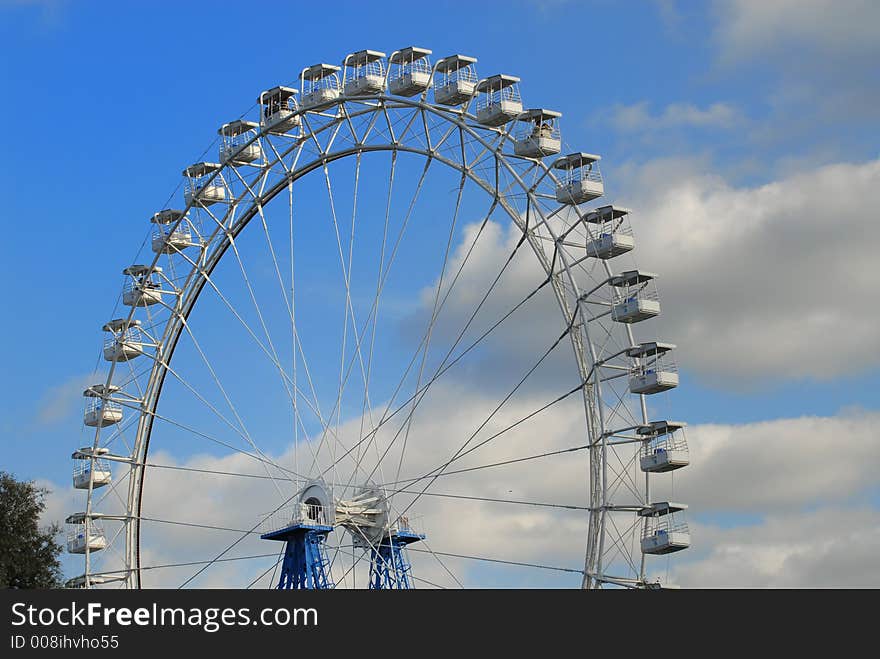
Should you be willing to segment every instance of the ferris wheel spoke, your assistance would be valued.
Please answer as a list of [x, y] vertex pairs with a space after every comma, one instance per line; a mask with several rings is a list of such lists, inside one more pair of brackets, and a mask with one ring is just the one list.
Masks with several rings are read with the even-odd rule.
[[[411, 402], [414, 403], [409, 415], [414, 414], [416, 407], [427, 391], [427, 387], [420, 388], [391, 414], [389, 412], [424, 346], [440, 311], [449, 297], [455, 285], [488, 221], [490, 213], [486, 216], [456, 274], [439, 307], [429, 323], [405, 370], [387, 403], [379, 424], [375, 426], [368, 437], [363, 435], [356, 445], [358, 449], [363, 441], [368, 440], [368, 445], [361, 455], [365, 456], [371, 446], [375, 446], [378, 453], [376, 441], [378, 430], [388, 421]], [[382, 463], [400, 434], [400, 428], [381, 455], [377, 455], [376, 466], [369, 472], [368, 481], [381, 467]]]
[[[445, 293], [441, 303], [432, 314], [432, 318], [405, 371], [387, 404], [379, 424], [372, 432], [367, 449], [375, 442], [376, 433], [386, 420], [391, 418], [388, 414], [395, 400], [423, 346], [426, 342], [433, 327], [434, 322], [450, 296], [480, 237], [497, 205], [498, 198], [497, 193], [472, 242], [449, 287]], [[459, 341], [466, 331], [495, 286], [506, 268], [521, 245], [522, 240], [516, 247], [508, 260], [492, 284], [460, 333], [456, 342], [447, 354], [428, 386], [441, 374], [441, 370]], [[410, 416], [415, 413], [415, 407], [427, 391], [427, 387], [420, 391], [417, 385], [417, 390], [414, 395], [405, 401], [403, 405], [394, 411], [393, 416], [411, 401], [415, 401]], [[375, 473], [399, 436], [399, 430], [377, 461], [376, 465], [370, 473], [369, 478]], [[427, 167], [431, 161], [429, 160], [423, 173], [423, 178], [427, 171]], [[357, 446], [366, 439], [362, 437]], [[408, 218], [412, 208], [412, 202], [407, 217]], [[461, 187], [458, 192], [461, 193]]]
[[[588, 511], [592, 509], [588, 506], [548, 502], [508, 499], [453, 493], [428, 491], [423, 495], [429, 497], [486, 502], [577, 511]], [[237, 478], [244, 478], [258, 480], [270, 480], [266, 475], [197, 468], [180, 465], [169, 465], [152, 462], [135, 464], [152, 469], [162, 469]], [[460, 470], [447, 470], [442, 476], [448, 476], [533, 460], [589, 449], [589, 445], [569, 448], [557, 451], [522, 457]], [[380, 483], [380, 486], [388, 488], [403, 483], [411, 484], [415, 479], [404, 479], [394, 482]], [[397, 489], [390, 490], [390, 494], [417, 494], [419, 490]], [[291, 476], [275, 476], [278, 480], [293, 483], [296, 479]], [[331, 482], [327, 485], [335, 486], [340, 484]], [[293, 475], [293, 470], [286, 470]]]
[[[519, 242], [472, 313], [450, 348], [428, 382], [420, 388], [391, 414], [386, 417], [391, 418], [399, 412], [411, 401], [417, 401], [416, 406], [425, 396], [430, 386], [478, 345], [506, 320], [536, 294], [550, 279], [546, 280], [506, 313], [455, 358], [450, 361], [450, 357], [484, 304], [502, 277], [522, 243]], [[440, 306], [441, 310], [450, 295], [488, 220], [489, 215], [487, 215], [468, 251]], [[399, 436], [400, 429], [394, 436], [383, 454], [383, 459]], [[385, 415], [396, 397], [396, 389], [394, 394], [386, 410]], [[418, 347], [408, 368], [407, 373], [418, 353]], [[414, 413], [415, 404], [410, 412]]]
[[[209, 362], [199, 346], [198, 342], [190, 332], [189, 327], [185, 326], [186, 331], [192, 336], [193, 344], [204, 360], [221, 391], [240, 425], [235, 424], [227, 418], [190, 383], [167, 363], [161, 362], [164, 369], [199, 400], [221, 421], [255, 450], [265, 464], [276, 464], [261, 451], [252, 438], [240, 417], [235, 410], [234, 406], [225, 394], [225, 390], [211, 367]], [[188, 429], [186, 426], [154, 412], [153, 417], [173, 423], [183, 429]], [[221, 443], [229, 448], [233, 448], [224, 442], [210, 438], [217, 443]], [[204, 433], [196, 432], [200, 436], [205, 436]], [[189, 429], [191, 433], [196, 431]], [[267, 475], [271, 476], [267, 470]]]
[[190, 583], [206, 570], [221, 559], [231, 550], [247, 538], [276, 513], [291, 502], [297, 496], [294, 494], [285, 500], [271, 512], [265, 515], [252, 527], [249, 530], [241, 532], [240, 536], [219, 553], [215, 558], [207, 562], [197, 571], [182, 583], [177, 589], [181, 589]]
[[[243, 327], [248, 334], [276, 368], [279, 372], [284, 380], [294, 386], [292, 378], [285, 372], [283, 367], [277, 359], [263, 343], [237, 310], [222, 293], [207, 273], [195, 263], [191, 262], [194, 267], [197, 268], [200, 275], [224, 304], [224, 305]], [[297, 389], [303, 399], [313, 412], [319, 419], [323, 419], [319, 409], [313, 405], [307, 396]], [[187, 320], [178, 314], [180, 321], [184, 324]]]
[[289, 385], [290, 377], [284, 370], [281, 364], [260, 306], [256, 298], [255, 294], [239, 251], [235, 241], [230, 234], [228, 239], [234, 253], [247, 289], [265, 336], [271, 355], [272, 360], [279, 371], [283, 386], [292, 404], [294, 397]]
[[[259, 206], [259, 213], [278, 278], [280, 288], [291, 319], [292, 351], [292, 377], [286, 375], [276, 358], [277, 366], [293, 387], [292, 405], [294, 412], [294, 459], [298, 460], [299, 435], [298, 431], [301, 426], [304, 436], [309, 436], [302, 418], [297, 401], [302, 397], [323, 428], [327, 423], [321, 409], [319, 398], [314, 384], [301, 337], [296, 325], [295, 296], [294, 224], [293, 219], [293, 186], [292, 179], [288, 178], [289, 210], [289, 229], [290, 275], [291, 288], [289, 299], [286, 293], [281, 275], [279, 266], [262, 205]], [[297, 360], [302, 362], [311, 398], [307, 397], [298, 384], [297, 371]], [[316, 453], [310, 442], [307, 443], [314, 460]], [[284, 164], [289, 178], [290, 171]], [[301, 147], [297, 154], [301, 153]]]
[[[454, 366], [507, 319], [536, 294], [550, 280], [546, 280], [510, 310], [450, 362], [449, 358], [481, 308], [502, 276], [522, 242], [519, 242], [489, 288], [457, 337], [454, 343], [428, 382], [415, 393], [392, 411], [390, 411], [396, 397], [419, 353], [420, 343], [412, 357], [406, 371], [395, 389], [377, 426], [368, 436], [361, 437], [356, 446], [366, 441], [371, 442], [375, 441], [378, 430], [404, 409], [413, 399], [424, 396], [428, 389], [433, 383]], [[476, 235], [463, 261], [466, 262], [488, 221], [489, 216], [487, 215]], [[383, 461], [391, 447], [388, 446], [382, 456]], [[451, 291], [451, 286], [444, 297], [444, 303]], [[399, 436], [399, 432], [393, 437], [392, 442]], [[464, 266], [464, 262], [459, 270], [459, 274]], [[458, 274], [452, 283], [458, 280]]]
[[[238, 411], [232, 401], [210, 361], [187, 323], [184, 323], [185, 329], [208, 371], [236, 420], [240, 429], [240, 434], [256, 453], [262, 457], [268, 459], [262, 450], [257, 446]], [[201, 397], [191, 385], [180, 378], [180, 376], [167, 365], [168, 370], [180, 381], [216, 413], [220, 416], [221, 420], [225, 420], [214, 407]], [[279, 495], [283, 494], [281, 488], [273, 477], [273, 483]], [[272, 477], [265, 462], [263, 466], [268, 476]], [[232, 423], [227, 424], [232, 428]]]
[[234, 452], [239, 453], [259, 462], [262, 462], [277, 469], [282, 472], [291, 473], [301, 478], [302, 476], [278, 464], [270, 459], [258, 454], [251, 453], [204, 432], [165, 416], [156, 412], [150, 412], [150, 416], [157, 420], [170, 424], [196, 437], [201, 438], [228, 449]]
[[[555, 571], [578, 574], [582, 575], [584, 570], [535, 563], [521, 562], [481, 556], [476, 556], [464, 554], [439, 551], [435, 553], [440, 556], [478, 561], [490, 563], [509, 565], [518, 567], [531, 568]], [[413, 547], [410, 551], [422, 553], [427, 553], [427, 551]]]
[[460, 580], [443, 561], [440, 557], [441, 555], [434, 551], [426, 539], [422, 539], [421, 544], [426, 550], [423, 550], [430, 554], [445, 572], [451, 577], [454, 582], [460, 589], [464, 589], [464, 586]]
[[[325, 444], [329, 430], [335, 416], [335, 429], [334, 436], [335, 442], [329, 446], [330, 459], [331, 463], [336, 464], [336, 447], [341, 444], [339, 437], [339, 425], [341, 414], [341, 404], [345, 385], [351, 372], [355, 357], [360, 357], [360, 340], [357, 341], [357, 347], [347, 372], [345, 367], [346, 361], [346, 349], [349, 315], [352, 311], [351, 306], [350, 281], [350, 267], [346, 268], [339, 226], [328, 168], [324, 161], [323, 170], [327, 193], [330, 212], [332, 218], [343, 281], [345, 285], [344, 315], [340, 353], [340, 362], [337, 395], [322, 433], [316, 454], [320, 453]], [[356, 187], [360, 168], [360, 154], [358, 154], [355, 181]], [[351, 239], [353, 242], [356, 203], [352, 218]], [[317, 456], [312, 462], [312, 470], [318, 468]]]
[[[355, 339], [356, 352], [363, 384], [363, 408], [367, 410], [370, 417], [370, 422], [372, 427], [372, 405], [370, 400], [369, 383], [369, 365], [365, 367], [362, 346], [363, 332], [358, 332], [358, 325], [351, 297], [351, 279], [353, 266], [355, 229], [358, 205], [358, 192], [361, 164], [361, 155], [359, 152], [356, 159], [356, 165], [352, 206], [351, 229], [349, 243], [348, 269], [345, 275], [346, 293], [346, 315], [351, 317], [351, 326]], [[370, 311], [374, 318], [378, 317], [380, 301], [378, 297], [373, 302]], [[345, 265], [340, 246], [340, 258], [342, 267], [345, 271]], [[365, 329], [370, 323], [369, 313], [363, 325]], [[339, 422], [341, 407], [340, 402], [340, 409], [337, 413], [337, 427]], [[377, 296], [381, 295], [381, 288], [377, 286]], [[372, 113], [374, 118], [379, 115]], [[334, 223], [336, 226], [336, 219], [334, 215]], [[382, 262], [380, 258], [380, 273]], [[375, 332], [375, 323], [372, 328]], [[343, 381], [342, 388], [346, 385]], [[347, 319], [345, 323], [347, 331]], [[337, 229], [337, 240], [339, 238]]]
[[250, 535], [260, 535], [260, 532], [255, 530], [247, 530], [210, 524], [168, 519], [149, 516], [142, 516], [135, 519], [146, 522], [205, 530], [209, 530], [227, 532]]
[[[290, 216], [289, 223], [290, 228], [291, 280], [291, 291], [289, 297], [286, 290], [277, 256], [271, 237], [263, 205], [259, 203], [258, 212], [266, 241], [271, 257], [279, 286], [291, 323], [292, 360], [291, 365], [291, 382], [294, 389], [290, 395], [294, 414], [294, 456], [298, 455], [299, 433], [301, 427], [304, 435], [308, 435], [305, 424], [301, 417], [298, 404], [298, 399], [302, 394], [297, 381], [297, 348], [308, 377], [308, 381], [312, 396], [313, 408], [320, 422], [324, 424], [324, 418], [321, 412], [320, 403], [309, 373], [308, 365], [296, 325], [294, 287], [293, 200], [293, 185], [288, 183]], [[306, 443], [312, 455], [316, 461], [317, 455], [310, 441]]]
[[[212, 563], [222, 563], [246, 560], [252, 560], [275, 557], [275, 553], [231, 557], [218, 559], [208, 559], [204, 560], [140, 566], [139, 571], [147, 571], [178, 568], [183, 567], [190, 567]], [[131, 570], [110, 570], [92, 573], [92, 576], [106, 577], [123, 574]]]
[[[360, 556], [355, 559], [353, 565], [347, 568], [345, 572], [342, 575], [340, 580], [344, 582], [344, 581], [348, 576], [350, 574], [354, 575], [354, 571], [357, 566], [366, 561], [367, 557], [367, 552], [362, 552]], [[426, 584], [434, 588], [441, 589], [446, 589], [445, 587], [436, 583], [413, 574], [409, 574], [409, 578], [417, 582]]]
[[[432, 475], [428, 483], [423, 490], [424, 492], [431, 487], [438, 477], [467, 447], [476, 436], [491, 420], [510, 399], [522, 385], [562, 341], [568, 334], [571, 328], [571, 322], [569, 326], [543, 354], [537, 362], [526, 373], [513, 388], [500, 402], [492, 411], [488, 417], [478, 425], [477, 429], [473, 432], [452, 457], [439, 468], [438, 472]], [[406, 506], [401, 514], [404, 514], [417, 502], [421, 495], [419, 494]]]
[[[396, 150], [391, 152], [391, 158], [386, 198], [381, 246], [378, 262], [373, 306], [371, 310], [372, 320], [367, 364], [366, 379], [360, 420], [359, 437], [364, 435], [364, 420], [369, 414], [369, 425], [371, 432], [375, 427], [371, 406], [368, 400], [368, 391], [371, 380], [377, 327], [379, 315], [379, 297], [381, 293], [383, 281], [383, 271], [389, 230], [392, 199], [398, 154]], [[358, 443], [355, 462], [360, 463], [362, 458], [361, 447]], [[368, 317], [367, 322], [369, 323], [371, 319]], [[378, 447], [376, 453], [378, 459]], [[387, 117], [387, 108], [385, 112]]]
[[[377, 289], [377, 293], [374, 298], [371, 310], [358, 336], [359, 345], [369, 325], [370, 318], [378, 313], [380, 297], [398, 252], [402, 240], [433, 159], [428, 158], [426, 162], [409, 203], [408, 207], [385, 267], [381, 285]], [[332, 465], [321, 473], [321, 478], [331, 469], [335, 469], [339, 461], [349, 456], [354, 448], [360, 446], [360, 440], [355, 446], [345, 451], [343, 455], [333, 461]], [[349, 363], [346, 375], [346, 381], [353, 367], [355, 355], [353, 355]], [[391, 399], [390, 405], [403, 383], [402, 379]], [[418, 351], [416, 351], [411, 362], [415, 360]], [[331, 416], [337, 410], [335, 405]], [[375, 438], [375, 431], [371, 434]]]
[[[448, 263], [450, 252], [454, 238], [465, 185], [467, 180], [466, 176], [462, 174], [460, 181], [446, 245], [432, 307], [431, 315], [424, 336], [422, 356], [416, 379], [415, 387], [417, 391], [420, 387], [426, 363], [433, 331], [439, 312], [438, 306]], [[395, 476], [395, 480], [399, 478], [403, 463], [417, 403], [415, 399], [405, 423], [406, 427]], [[453, 579], [460, 584], [453, 574]]]
[[279, 552], [277, 558], [272, 565], [249, 583], [245, 588], [246, 590], [251, 588], [271, 571], [273, 572], [272, 578], [269, 581], [269, 588], [272, 588], [271, 584], [275, 582], [275, 574], [284, 557], [284, 547]]
[[[415, 484], [429, 478], [469, 472], [491, 467], [515, 463], [581, 450], [590, 449], [590, 444], [521, 458], [517, 458], [480, 466], [466, 468], [454, 471], [443, 470], [443, 465], [438, 466], [419, 476], [400, 480], [390, 483], [384, 483], [385, 486], [405, 483], [404, 487], [410, 487]], [[583, 384], [578, 386], [563, 394], [483, 440], [471, 447], [461, 451], [444, 465], [448, 466], [461, 459], [538, 415], [577, 392], [581, 391]], [[400, 493], [404, 490], [396, 490]]]

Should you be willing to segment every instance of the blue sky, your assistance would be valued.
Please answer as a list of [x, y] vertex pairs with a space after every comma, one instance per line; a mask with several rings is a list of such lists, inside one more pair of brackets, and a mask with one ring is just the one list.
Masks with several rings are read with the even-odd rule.
[[[213, 142], [217, 126], [248, 111], [261, 89], [295, 81], [301, 68], [318, 61], [339, 62], [347, 52], [369, 47], [389, 52], [413, 43], [433, 49], [435, 57], [457, 52], [477, 56], [480, 76], [501, 71], [521, 77], [525, 105], [562, 109], [564, 140], [574, 148], [602, 154], [608, 199], [622, 199], [640, 211], [648, 269], [669, 274], [660, 284], [670, 315], [659, 327], [687, 349], [682, 354], [683, 382], [669, 404], [676, 417], [705, 426], [776, 423], [779, 435], [791, 432], [785, 421], [814, 416], [861, 434], [880, 410], [877, 310], [853, 311], [854, 306], [876, 297], [877, 198], [878, 114], [877, 44], [867, 27], [878, 14], [870, 3], [852, 2], [851, 11], [829, 18], [825, 3], [675, 2], [512, 2], [458, 3], [341, 3], [337, 12], [279, 2], [268, 14], [229, 2], [200, 3], [0, 2], [0, 83], [5, 101], [0, 112], [8, 155], [0, 165], [4, 202], [3, 278], [8, 282], [2, 398], [4, 467], [20, 477], [68, 483], [71, 451], [83, 437], [79, 424], [81, 380], [95, 368], [101, 332], [122, 286], [121, 272], [142, 246], [150, 214], [165, 206], [181, 180], [180, 172]], [[707, 542], [682, 580], [708, 579], [709, 563], [738, 529], [771, 529], [772, 514], [805, 514], [828, 503], [819, 489], [818, 499], [790, 508], [703, 509]], [[876, 519], [876, 480], [834, 493], [834, 504]], [[843, 454], [849, 440], [831, 431], [804, 450], [839, 442]], [[756, 580], [773, 572], [755, 558]], [[680, 255], [665, 230], [682, 233]], [[674, 224], [676, 203], [691, 222]]]

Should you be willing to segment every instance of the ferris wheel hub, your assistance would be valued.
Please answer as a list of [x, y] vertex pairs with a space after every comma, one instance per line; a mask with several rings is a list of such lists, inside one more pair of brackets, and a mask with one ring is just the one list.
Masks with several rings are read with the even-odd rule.
[[356, 547], [367, 548], [378, 545], [387, 534], [389, 529], [390, 505], [387, 495], [381, 488], [372, 484], [365, 484], [357, 489], [355, 496], [349, 499], [338, 499], [335, 503], [336, 522], [348, 530]]

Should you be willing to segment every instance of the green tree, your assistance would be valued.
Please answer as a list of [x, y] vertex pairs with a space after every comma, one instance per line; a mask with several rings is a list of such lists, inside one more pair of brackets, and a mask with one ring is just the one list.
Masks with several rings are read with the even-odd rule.
[[38, 524], [40, 515], [45, 508], [45, 496], [50, 492], [46, 489], [36, 487], [33, 482], [18, 481], [9, 473], [0, 471], [0, 588], [56, 588], [61, 586], [61, 571], [59, 558], [62, 548], [55, 539], [60, 531], [60, 525], [56, 523], [47, 528], [41, 529]]

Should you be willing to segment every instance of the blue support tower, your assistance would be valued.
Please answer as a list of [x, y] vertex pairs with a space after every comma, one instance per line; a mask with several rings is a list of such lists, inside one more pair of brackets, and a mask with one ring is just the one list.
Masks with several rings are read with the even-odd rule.
[[369, 589], [412, 589], [411, 566], [406, 555], [406, 546], [424, 539], [426, 535], [416, 533], [407, 527], [393, 530], [383, 538], [378, 547], [371, 550], [371, 560]]
[[293, 521], [288, 527], [260, 535], [262, 539], [284, 541], [286, 544], [280, 579], [277, 586], [278, 589], [329, 589], [334, 587], [329, 572], [329, 561], [326, 551], [325, 540], [334, 527], [307, 520]]

